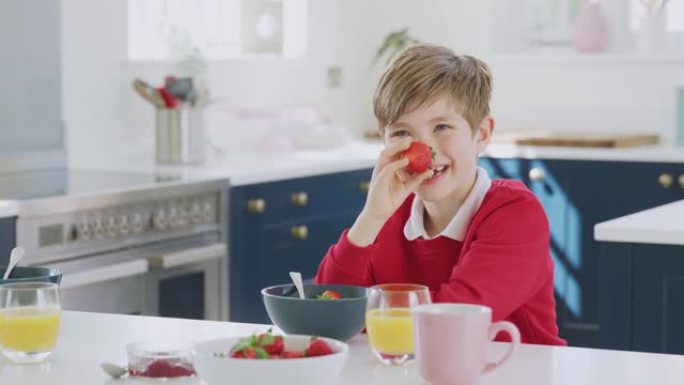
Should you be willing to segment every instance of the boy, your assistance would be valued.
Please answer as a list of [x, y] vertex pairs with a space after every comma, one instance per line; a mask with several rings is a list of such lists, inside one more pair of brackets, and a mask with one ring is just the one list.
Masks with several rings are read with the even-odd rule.
[[[374, 97], [374, 111], [385, 146], [374, 169], [366, 204], [351, 228], [343, 232], [337, 244], [332, 246], [320, 264], [315, 283], [342, 283], [366, 286], [377, 284], [402, 282], [422, 284], [429, 287], [433, 302], [457, 302], [487, 305], [493, 309], [493, 321], [508, 320], [520, 329], [522, 342], [555, 345], [567, 344], [558, 334], [553, 293], [553, 265], [549, 250], [549, 227], [543, 208], [533, 194], [521, 182], [510, 180], [491, 180], [485, 170], [477, 166], [477, 161], [490, 139], [495, 124], [489, 110], [492, 85], [490, 71], [486, 64], [472, 57], [455, 55], [449, 48], [418, 44], [403, 51], [386, 70], [379, 82]], [[432, 147], [436, 154], [430, 169], [420, 174], [410, 174], [405, 169], [409, 161], [401, 155], [413, 141], [421, 141]]]

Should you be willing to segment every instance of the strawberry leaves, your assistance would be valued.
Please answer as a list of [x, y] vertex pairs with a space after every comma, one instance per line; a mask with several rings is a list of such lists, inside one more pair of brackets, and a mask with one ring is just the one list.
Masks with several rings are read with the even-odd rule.
[[245, 359], [285, 359], [311, 357], [325, 355], [334, 353], [333, 349], [322, 339], [316, 337], [312, 337], [306, 349], [295, 351], [286, 351], [284, 348], [284, 341], [282, 336], [276, 336], [272, 334], [272, 330], [270, 328], [267, 333], [255, 334], [245, 338], [240, 339], [231, 349], [229, 354], [219, 353], [213, 354], [218, 357], [227, 357]]

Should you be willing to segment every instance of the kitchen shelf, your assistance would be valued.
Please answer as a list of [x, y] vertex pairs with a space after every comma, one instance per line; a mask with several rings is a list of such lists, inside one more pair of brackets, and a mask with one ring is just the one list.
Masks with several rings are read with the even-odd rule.
[[620, 53], [610, 52], [591, 54], [586, 54], [574, 52], [564, 52], [551, 52], [529, 53], [498, 53], [493, 55], [491, 59], [493, 63], [504, 64], [512, 64], [527, 65], [532, 64], [549, 65], [568, 66], [585, 65], [589, 66], [616, 65], [650, 65], [679, 66], [684, 64], [684, 54], [666, 53], [651, 54], [631, 53]]

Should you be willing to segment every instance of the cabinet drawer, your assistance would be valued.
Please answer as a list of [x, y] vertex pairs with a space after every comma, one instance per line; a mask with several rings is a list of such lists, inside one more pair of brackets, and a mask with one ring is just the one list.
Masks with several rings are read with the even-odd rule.
[[356, 171], [296, 179], [239, 187], [233, 190], [232, 209], [249, 216], [259, 218], [267, 223], [272, 223], [295, 218], [307, 217], [327, 213], [337, 212], [351, 208], [359, 208], [363, 206], [366, 196], [366, 188], [371, 176], [371, 170]]
[[[235, 240], [232, 245], [239, 243], [240, 247], [231, 248], [230, 315], [231, 321], [261, 323], [270, 323], [263, 306], [260, 291], [264, 287], [289, 282], [289, 271], [300, 271], [305, 279], [314, 276], [321, 261], [330, 246], [336, 242], [343, 230], [351, 225], [358, 214], [356, 209], [340, 213], [266, 225], [262, 228], [250, 229], [249, 233], [235, 231], [231, 234], [242, 234], [241, 238]], [[292, 228], [305, 226], [308, 232], [306, 237], [293, 237]]]

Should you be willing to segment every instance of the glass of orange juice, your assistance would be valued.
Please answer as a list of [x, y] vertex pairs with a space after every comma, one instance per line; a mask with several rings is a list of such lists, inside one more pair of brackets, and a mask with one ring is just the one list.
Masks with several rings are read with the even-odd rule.
[[4, 355], [14, 363], [33, 363], [43, 361], [49, 357], [56, 344], [60, 326], [61, 310], [58, 285], [54, 283], [40, 282], [20, 282], [0, 285], [0, 347]]
[[402, 365], [412, 361], [414, 357], [414, 347], [411, 309], [417, 305], [431, 303], [430, 293], [427, 286], [412, 284], [382, 284], [370, 287], [366, 313], [366, 329], [371, 348], [376, 357], [383, 363], [390, 365]]

